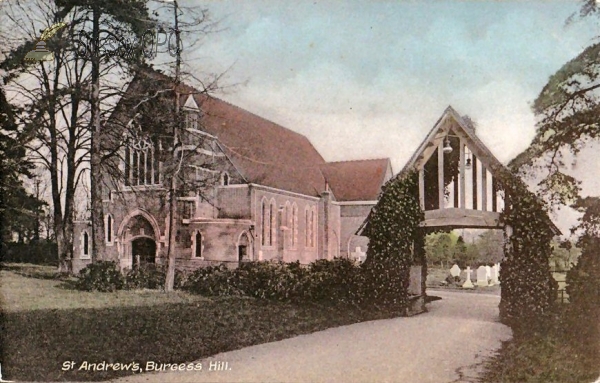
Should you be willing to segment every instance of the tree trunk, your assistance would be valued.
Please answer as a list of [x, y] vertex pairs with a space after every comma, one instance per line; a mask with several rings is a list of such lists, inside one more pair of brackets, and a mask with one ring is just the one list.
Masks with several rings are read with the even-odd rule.
[[177, 222], [177, 201], [175, 193], [176, 187], [176, 176], [171, 176], [171, 184], [169, 194], [169, 234], [167, 254], [167, 270], [165, 284], [165, 291], [170, 292], [174, 290], [175, 268], [175, 256], [176, 230], [175, 226]]
[[92, 81], [91, 108], [91, 130], [90, 165], [91, 180], [90, 185], [91, 215], [92, 227], [92, 247], [91, 256], [92, 262], [105, 259], [105, 249], [104, 242], [105, 238], [104, 227], [104, 219], [102, 199], [102, 192], [103, 188], [101, 168], [102, 156], [101, 149], [100, 128], [100, 79], [99, 34], [100, 12], [98, 8], [94, 6], [93, 13], [93, 20], [92, 43], [93, 44], [91, 77]]

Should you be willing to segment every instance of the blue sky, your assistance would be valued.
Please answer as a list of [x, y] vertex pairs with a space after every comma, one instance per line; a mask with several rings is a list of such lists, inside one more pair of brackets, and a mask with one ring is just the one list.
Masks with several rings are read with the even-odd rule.
[[[585, 19], [566, 25], [566, 19], [580, 8], [577, 1], [370, 1], [210, 1], [194, 3], [190, 0], [187, 4], [202, 4], [219, 20], [222, 31], [206, 38], [201, 46], [185, 52], [188, 66], [196, 73], [218, 73], [228, 69], [224, 84], [239, 84], [218, 96], [307, 136], [327, 160], [390, 157], [395, 171], [400, 169], [447, 106], [451, 105], [462, 114], [468, 114], [478, 125], [478, 134], [497, 156], [505, 163], [527, 147], [534, 133], [535, 121], [530, 105], [551, 75], [593, 41], [599, 30], [597, 19]], [[585, 187], [600, 194], [600, 184]], [[584, 164], [600, 165], [595, 159]]]
[[352, 2], [348, 1], [288, 2], [250, 0], [246, 1], [210, 1], [203, 3], [221, 23], [222, 31], [207, 38], [203, 45], [186, 53], [188, 64], [195, 72], [219, 72], [230, 68], [224, 83], [240, 86], [218, 96], [308, 136], [328, 161], [355, 158], [390, 157], [396, 170], [400, 168], [448, 104], [463, 114], [469, 114], [479, 125], [479, 134], [503, 162], [507, 161], [524, 149], [532, 137], [535, 121], [529, 107], [550, 75], [592, 41], [598, 30], [590, 19], [564, 26], [566, 18], [578, 9], [577, 2], [555, 1], [516, 1]]

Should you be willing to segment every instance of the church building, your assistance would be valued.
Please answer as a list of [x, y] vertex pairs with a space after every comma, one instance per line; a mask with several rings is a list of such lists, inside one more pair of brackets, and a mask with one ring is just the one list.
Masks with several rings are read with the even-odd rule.
[[[183, 124], [179, 148], [181, 152], [180, 171], [177, 194], [178, 209], [173, 226], [175, 232], [176, 267], [183, 270], [224, 263], [232, 267], [249, 260], [277, 260], [307, 264], [315, 260], [342, 257], [365, 259], [368, 238], [355, 234], [377, 201], [382, 187], [393, 175], [389, 158], [327, 162], [305, 136], [186, 85], [180, 85], [179, 92]], [[111, 137], [126, 137], [118, 142], [107, 137], [103, 142], [114, 144], [119, 154], [117, 164], [119, 177], [106, 173], [103, 203], [105, 220], [105, 258], [117, 259], [123, 269], [143, 263], [165, 263], [169, 236], [169, 204], [165, 174], [173, 169], [164, 150], [169, 144], [168, 131], [141, 139], [131, 139], [129, 128], [139, 113], [135, 107], [140, 104], [124, 102], [128, 94], [141, 94], [148, 99], [163, 89], [173, 88], [172, 79], [154, 71], [145, 71], [133, 80], [111, 119], [126, 121], [122, 128], [106, 127], [107, 132], [121, 131]], [[86, 221], [77, 221], [75, 226], [73, 267], [76, 272], [91, 262], [91, 224]], [[156, 89], [146, 89], [149, 78]], [[140, 121], [152, 120], [155, 116], [150, 115]]]

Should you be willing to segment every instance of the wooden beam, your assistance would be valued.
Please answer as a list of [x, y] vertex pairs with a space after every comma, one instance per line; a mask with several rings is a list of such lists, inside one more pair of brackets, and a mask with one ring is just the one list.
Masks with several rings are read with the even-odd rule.
[[482, 193], [482, 197], [481, 202], [482, 206], [481, 210], [483, 211], [487, 211], [487, 170], [484, 164], [482, 163], [481, 169], [482, 173], [482, 183], [481, 187]]
[[444, 159], [443, 144], [444, 146], [443, 140], [439, 142], [438, 151], [438, 176], [439, 206], [440, 210], [444, 208]]
[[460, 165], [459, 184], [460, 192], [459, 190], [460, 198], [460, 202], [458, 208], [466, 208], [465, 203], [465, 147], [463, 139], [461, 137], [460, 142]]
[[495, 177], [492, 176], [492, 212], [497, 212], [497, 182], [495, 178]]
[[473, 210], [477, 210], [478, 201], [477, 198], [477, 159], [474, 153], [472, 153], [472, 181], [473, 179], [472, 186], [472, 198], [473, 204], [472, 208]]
[[446, 209], [441, 209], [426, 211], [422, 226], [429, 227], [452, 227], [475, 228], [498, 228], [500, 227], [499, 223], [500, 213], [486, 212], [467, 209], [456, 209], [448, 208]]
[[419, 199], [420, 205], [422, 210], [425, 210], [425, 195], [424, 170], [422, 167], [419, 171]]

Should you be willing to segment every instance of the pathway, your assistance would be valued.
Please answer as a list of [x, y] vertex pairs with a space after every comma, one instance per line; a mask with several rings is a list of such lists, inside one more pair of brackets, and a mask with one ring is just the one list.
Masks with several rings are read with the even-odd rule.
[[[118, 379], [118, 383], [167, 382], [391, 382], [430, 383], [451, 383], [473, 382], [482, 359], [500, 347], [501, 340], [508, 340], [511, 335], [510, 329], [497, 321], [499, 296], [434, 290], [428, 290], [429, 295], [434, 295], [444, 298], [427, 304], [429, 312], [413, 317], [374, 321], [345, 326], [220, 354], [202, 361], [203, 371], [149, 373]], [[208, 371], [211, 363], [221, 368], [228, 367], [226, 371]]]

